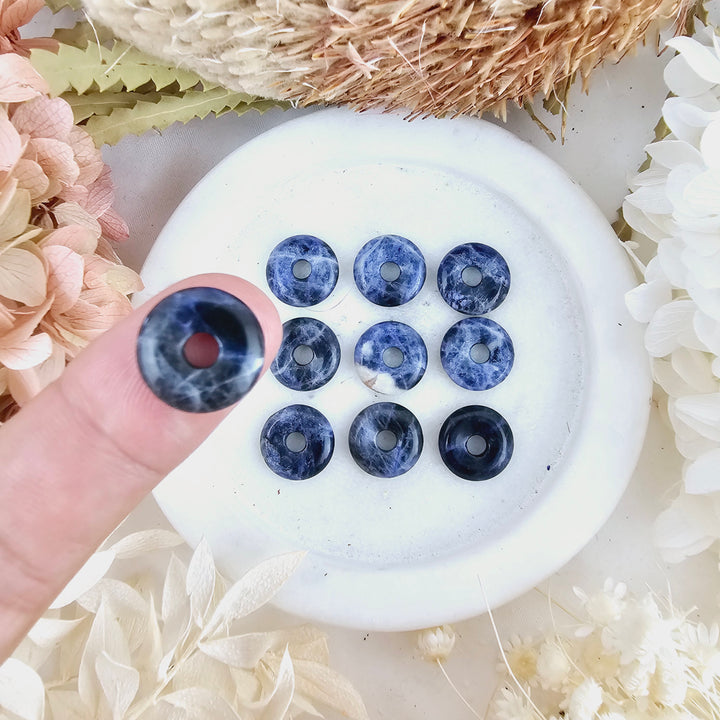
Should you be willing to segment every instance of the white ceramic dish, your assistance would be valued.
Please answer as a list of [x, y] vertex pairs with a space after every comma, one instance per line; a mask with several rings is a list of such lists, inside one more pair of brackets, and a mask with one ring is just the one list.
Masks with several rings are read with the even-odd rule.
[[[640, 331], [625, 311], [623, 296], [635, 283], [624, 252], [598, 209], [551, 160], [499, 128], [478, 120], [406, 122], [395, 117], [331, 110], [287, 123], [244, 145], [206, 176], [182, 203], [160, 235], [142, 271], [146, 287], [138, 303], [180, 278], [201, 272], [235, 272], [267, 290], [264, 265], [273, 246], [292, 234], [314, 234], [330, 244], [340, 261], [340, 281], [330, 298], [314, 308], [293, 308], [277, 303], [283, 318], [315, 316], [334, 328], [342, 348], [341, 368], [329, 385], [309, 393], [290, 391], [268, 374], [202, 447], [156, 489], [157, 499], [173, 525], [193, 545], [206, 536], [224, 573], [235, 577], [260, 559], [289, 549], [308, 549], [307, 558], [276, 599], [280, 608], [317, 620], [365, 629], [402, 630], [453, 621], [481, 613], [486, 607], [480, 580], [493, 607], [517, 596], [560, 567], [593, 536], [618, 502], [637, 460], [647, 422], [651, 384]], [[515, 344], [515, 365], [508, 379], [491, 390], [475, 393], [454, 386], [439, 364], [439, 344], [446, 329], [463, 317], [443, 303], [434, 280], [439, 262], [451, 247], [470, 241], [487, 243], [502, 253], [510, 266], [513, 284], [505, 302], [488, 315], [508, 330]], [[462, 480], [445, 469], [437, 449], [438, 430], [451, 411], [468, 404], [485, 404], [499, 411], [510, 423], [515, 439], [514, 457], [501, 476], [478, 484]], [[426, 448], [414, 469], [398, 478], [383, 480], [363, 474], [349, 455], [347, 433], [354, 416], [371, 402], [395, 400], [412, 410], [423, 426]], [[293, 483], [270, 473], [259, 452], [259, 433], [269, 414], [292, 403], [310, 404], [324, 413], [334, 427], [337, 449], [327, 469], [313, 479]], [[377, 396], [360, 381], [352, 360], [355, 341], [369, 325], [390, 318], [411, 324], [424, 338], [430, 356], [427, 374], [415, 388], [393, 397]], [[429, 271], [424, 288], [412, 302], [397, 308], [381, 308], [366, 301], [354, 286], [351, 263], [364, 242], [385, 232], [407, 236], [423, 250]]]

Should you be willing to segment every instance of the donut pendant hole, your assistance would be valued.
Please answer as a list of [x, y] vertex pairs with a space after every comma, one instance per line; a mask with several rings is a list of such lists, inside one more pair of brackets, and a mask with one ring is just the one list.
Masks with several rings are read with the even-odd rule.
[[474, 457], [479, 457], [484, 454], [487, 448], [487, 443], [484, 437], [480, 435], [472, 435], [466, 440], [465, 446], [468, 453]]
[[214, 365], [218, 358], [220, 349], [217, 339], [209, 333], [199, 332], [190, 336], [183, 347], [183, 355], [186, 361], [193, 367], [199, 369], [205, 369]]
[[380, 268], [380, 274], [383, 280], [387, 282], [393, 282], [399, 279], [401, 272], [400, 266], [397, 263], [389, 261], [382, 264]]
[[288, 450], [295, 453], [303, 452], [307, 446], [307, 440], [304, 434], [298, 431], [296, 431], [288, 434], [285, 439], [285, 445]]
[[295, 362], [301, 366], [305, 366], [311, 363], [315, 357], [315, 353], [311, 347], [305, 344], [301, 344], [295, 348], [292, 355]]
[[490, 355], [490, 351], [487, 345], [483, 343], [475, 343], [470, 349], [470, 357], [472, 361], [478, 364], [483, 364], [489, 361]]
[[398, 439], [394, 432], [390, 430], [382, 430], [377, 433], [375, 440], [375, 444], [379, 449], [386, 452], [392, 451], [397, 445]]
[[389, 347], [383, 351], [382, 358], [384, 364], [389, 368], [397, 368], [401, 366], [405, 359], [404, 354], [400, 348], [396, 347]]
[[311, 263], [304, 259], [300, 259], [295, 262], [292, 267], [292, 273], [295, 278], [299, 280], [305, 280], [311, 275], [312, 269]]
[[475, 266], [467, 266], [462, 271], [461, 276], [464, 284], [470, 287], [477, 287], [482, 281], [483, 275], [480, 269]]

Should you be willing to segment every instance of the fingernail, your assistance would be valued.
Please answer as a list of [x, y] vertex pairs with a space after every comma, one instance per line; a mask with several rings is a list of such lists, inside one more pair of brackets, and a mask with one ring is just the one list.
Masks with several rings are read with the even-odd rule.
[[137, 359], [140, 372], [149, 389], [161, 400], [172, 407], [186, 412], [205, 413], [227, 408], [241, 399], [254, 385], [263, 367], [265, 344], [261, 325], [246, 304], [230, 293], [211, 287], [194, 287], [177, 291], [160, 301], [148, 314], [142, 324], [137, 340]]

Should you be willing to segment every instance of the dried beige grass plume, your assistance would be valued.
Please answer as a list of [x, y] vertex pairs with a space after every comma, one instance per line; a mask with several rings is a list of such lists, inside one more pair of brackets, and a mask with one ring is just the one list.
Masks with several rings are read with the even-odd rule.
[[569, 80], [579, 74], [584, 80], [602, 60], [616, 61], [633, 48], [655, 21], [672, 19], [682, 22], [693, 0], [399, 0], [85, 0], [89, 14], [144, 51], [160, 56], [234, 90], [306, 104], [317, 103], [346, 104], [358, 109], [409, 110], [411, 115], [438, 115], [477, 114], [489, 110], [504, 116], [507, 102], [525, 103], [537, 94], [567, 87]]

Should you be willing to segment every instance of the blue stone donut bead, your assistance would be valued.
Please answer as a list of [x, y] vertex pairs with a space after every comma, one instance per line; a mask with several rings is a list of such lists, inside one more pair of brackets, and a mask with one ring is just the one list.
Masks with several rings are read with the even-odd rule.
[[[376, 392], [388, 395], [413, 388], [421, 379], [427, 369], [428, 356], [426, 347], [420, 335], [412, 328], [406, 324], [394, 321], [386, 321], [374, 325], [364, 332], [355, 346], [354, 357], [355, 366], [363, 383]], [[402, 352], [402, 362], [395, 368], [385, 362], [385, 352], [394, 348]]]
[[[461, 408], [452, 413], [444, 422], [439, 433], [439, 449], [442, 460], [451, 472], [464, 479], [474, 481], [486, 480], [496, 476], [505, 469], [512, 456], [514, 448], [514, 438], [510, 427], [506, 420], [494, 410], [484, 406], [473, 405]], [[468, 441], [475, 436], [480, 436], [485, 442], [485, 448], [478, 454], [473, 453]]]
[[[316, 476], [328, 465], [333, 454], [335, 442], [332, 427], [324, 415], [317, 410], [307, 405], [296, 404], [284, 408], [273, 414], [266, 422], [261, 432], [260, 447], [263, 458], [271, 471], [284, 478], [291, 480], [303, 480]], [[287, 438], [294, 433], [299, 433], [305, 437], [305, 447], [300, 451], [291, 450], [287, 444]]]
[[[336, 286], [339, 273], [338, 261], [336, 255], [328, 245], [318, 238], [310, 235], [296, 235], [282, 241], [272, 251], [266, 264], [266, 278], [269, 286], [274, 295], [283, 302], [294, 307], [305, 307], [317, 304], [328, 297]], [[310, 267], [310, 273], [305, 277], [296, 277], [296, 264], [301, 261], [306, 261]]]
[[[390, 478], [402, 475], [413, 467], [419, 458], [423, 447], [423, 434], [419, 421], [408, 409], [396, 403], [384, 402], [369, 406], [359, 413], [353, 421], [349, 433], [349, 444], [351, 455], [359, 467], [367, 473], [376, 477]], [[386, 450], [379, 448], [377, 440], [380, 431], [389, 431], [396, 437], [396, 444], [392, 449]]]
[[[212, 287], [194, 287], [177, 291], [161, 300], [147, 315], [139, 332], [136, 355], [140, 372], [151, 391], [166, 404], [183, 411], [200, 413], [216, 411], [232, 405], [247, 393], [259, 377], [264, 361], [264, 336], [260, 325], [251, 310], [234, 295]], [[218, 345], [218, 358], [208, 367], [196, 367], [187, 360], [184, 350], [187, 341], [196, 334], [210, 334]]]
[[[511, 371], [514, 360], [514, 347], [509, 335], [499, 324], [489, 319], [480, 317], [473, 317], [461, 320], [452, 326], [446, 333], [442, 341], [440, 351], [442, 365], [449, 376], [456, 384], [468, 390], [478, 391], [490, 389], [504, 380]], [[485, 346], [489, 355], [485, 361], [477, 362], [472, 358], [473, 349], [476, 345]]]
[[[333, 377], [339, 366], [341, 351], [336, 335], [325, 323], [312, 318], [302, 317], [289, 320], [283, 326], [283, 339], [277, 355], [270, 368], [276, 379], [290, 389], [301, 391], [310, 391], [322, 387]], [[305, 364], [299, 363], [295, 357], [295, 351], [304, 346], [312, 350], [312, 358]]]
[[[508, 265], [500, 253], [488, 246], [480, 243], [467, 243], [456, 247], [446, 254], [439, 266], [437, 276], [438, 288], [442, 297], [449, 306], [462, 313], [470, 315], [481, 315], [489, 312], [501, 304], [507, 295], [510, 285], [510, 273]], [[474, 268], [481, 273], [478, 284], [470, 285], [463, 278], [463, 272], [469, 268]]]
[[[407, 303], [415, 297], [424, 285], [426, 274], [425, 260], [419, 248], [409, 240], [397, 235], [383, 235], [372, 239], [362, 247], [355, 259], [353, 272], [356, 285], [362, 294], [373, 303], [380, 306], [393, 307]], [[398, 266], [400, 273], [395, 280], [385, 280], [380, 272], [385, 263], [393, 263]]]

